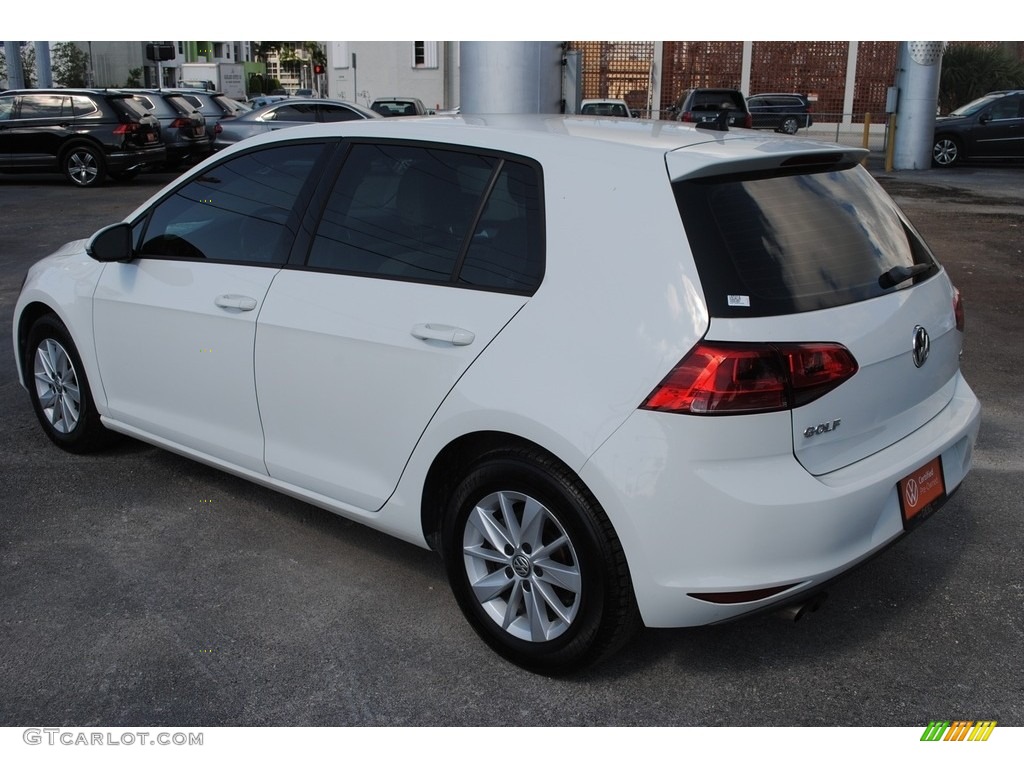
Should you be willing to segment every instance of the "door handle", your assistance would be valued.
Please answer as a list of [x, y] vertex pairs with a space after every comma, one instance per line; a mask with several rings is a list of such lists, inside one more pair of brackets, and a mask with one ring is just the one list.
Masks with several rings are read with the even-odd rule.
[[475, 334], [470, 331], [448, 325], [427, 323], [415, 325], [410, 333], [419, 340], [433, 340], [448, 343], [454, 346], [465, 346], [471, 344], [475, 338]]
[[219, 307], [229, 309], [237, 309], [243, 311], [250, 311], [258, 305], [256, 299], [247, 296], [234, 294], [224, 294], [216, 297], [215, 304]]

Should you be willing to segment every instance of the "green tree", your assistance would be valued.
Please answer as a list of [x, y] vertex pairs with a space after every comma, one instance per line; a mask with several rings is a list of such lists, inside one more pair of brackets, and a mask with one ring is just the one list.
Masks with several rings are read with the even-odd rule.
[[1024, 64], [1009, 55], [1003, 49], [969, 43], [962, 43], [949, 46], [943, 54], [939, 93], [939, 105], [943, 115], [993, 90], [1019, 87], [1024, 81]]
[[85, 87], [89, 64], [88, 54], [71, 42], [59, 42], [52, 48], [52, 72], [54, 83], [64, 87]]
[[133, 68], [129, 70], [129, 74], [124, 87], [135, 88], [141, 87], [142, 68]]

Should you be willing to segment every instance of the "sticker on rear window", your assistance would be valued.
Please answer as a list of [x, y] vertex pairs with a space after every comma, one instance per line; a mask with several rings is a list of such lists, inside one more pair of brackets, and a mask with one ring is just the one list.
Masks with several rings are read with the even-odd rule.
[[743, 295], [727, 295], [727, 302], [728, 306], [743, 307], [750, 307], [750, 300], [749, 296]]

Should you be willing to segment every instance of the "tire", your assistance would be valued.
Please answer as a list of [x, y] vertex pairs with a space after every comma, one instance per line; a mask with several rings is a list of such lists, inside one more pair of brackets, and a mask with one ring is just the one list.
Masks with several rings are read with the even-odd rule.
[[792, 116], [786, 116], [780, 124], [780, 132], [790, 135], [796, 134], [800, 126], [800, 123], [796, 117]]
[[100, 186], [106, 178], [106, 170], [105, 161], [101, 151], [92, 146], [85, 144], [79, 144], [69, 148], [62, 156], [61, 167], [67, 179], [75, 186], [83, 188]]
[[613, 528], [596, 500], [567, 468], [540, 450], [513, 449], [488, 453], [471, 468], [455, 489], [447, 505], [442, 544], [448, 577], [457, 602], [474, 629], [495, 651], [514, 663], [529, 670], [549, 674], [568, 674], [602, 659], [623, 645], [641, 625], [624, 552]]
[[933, 165], [937, 167], [951, 167], [957, 164], [962, 158], [962, 147], [959, 141], [952, 137], [948, 136], [938, 136], [933, 146], [932, 159]]
[[87, 453], [102, 449], [114, 441], [115, 435], [103, 426], [94, 403], [81, 359], [64, 325], [54, 315], [46, 315], [35, 322], [30, 330], [25, 355], [25, 368], [32, 404], [44, 432], [58, 446], [72, 453]]

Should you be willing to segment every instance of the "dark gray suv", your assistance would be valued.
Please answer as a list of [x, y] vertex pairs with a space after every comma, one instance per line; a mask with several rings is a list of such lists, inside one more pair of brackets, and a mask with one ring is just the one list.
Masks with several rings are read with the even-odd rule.
[[782, 133], [793, 135], [801, 128], [808, 128], [814, 123], [810, 111], [810, 102], [804, 95], [793, 93], [765, 93], [751, 96], [747, 99], [747, 105], [752, 117], [753, 127], [771, 129]]
[[714, 125], [726, 130], [730, 127], [743, 128], [752, 128], [752, 119], [743, 94], [739, 90], [719, 88], [696, 88], [683, 92], [671, 110], [676, 120], [701, 124], [701, 127]]
[[128, 179], [145, 167], [162, 163], [166, 155], [157, 118], [147, 113], [129, 94], [120, 91], [93, 89], [29, 89], [0, 92], [0, 169], [4, 172], [61, 172], [76, 187], [90, 187], [100, 185], [107, 176], [117, 179]]

